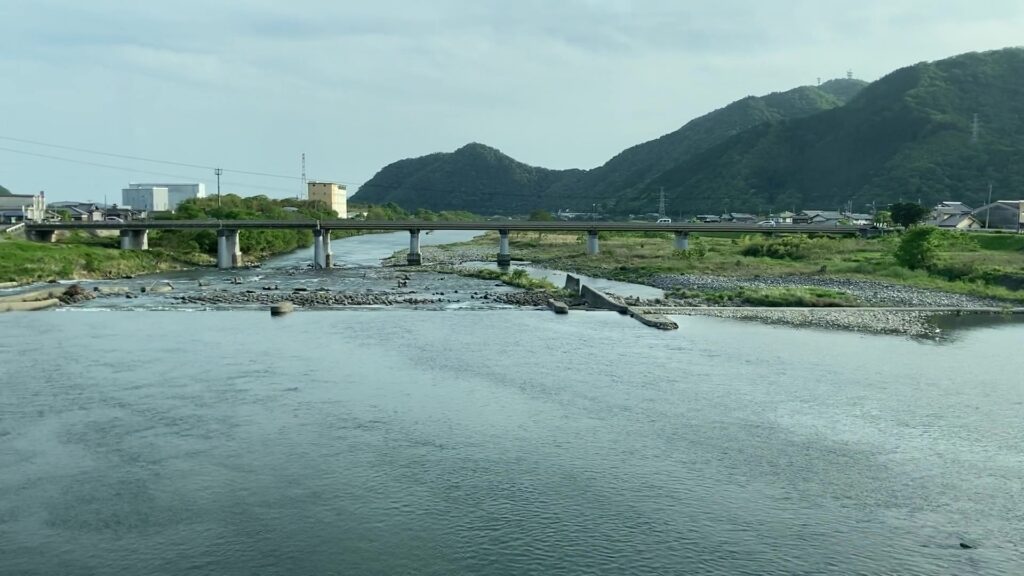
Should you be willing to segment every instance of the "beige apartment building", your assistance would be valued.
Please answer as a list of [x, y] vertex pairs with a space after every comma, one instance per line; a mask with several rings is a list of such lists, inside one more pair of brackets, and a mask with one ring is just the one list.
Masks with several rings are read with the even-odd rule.
[[311, 201], [322, 202], [331, 210], [337, 213], [339, 219], [347, 219], [347, 190], [345, 186], [333, 183], [309, 181], [307, 184], [308, 199]]

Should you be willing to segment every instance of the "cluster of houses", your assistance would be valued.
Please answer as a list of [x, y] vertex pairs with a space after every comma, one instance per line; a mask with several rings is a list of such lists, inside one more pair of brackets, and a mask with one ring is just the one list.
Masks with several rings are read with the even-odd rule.
[[698, 215], [694, 218], [699, 222], [712, 223], [743, 223], [806, 224], [823, 225], [836, 224], [871, 225], [875, 218], [870, 214], [821, 210], [805, 210], [798, 213], [786, 211], [776, 214], [770, 214], [763, 218], [753, 214], [732, 212], [719, 215]]
[[[970, 230], [979, 229], [1016, 230], [1024, 230], [1024, 200], [1000, 200], [978, 208], [973, 208], [961, 202], [949, 201], [940, 203], [932, 209], [926, 224], [948, 229]], [[728, 222], [732, 223], [814, 225], [845, 224], [867, 226], [877, 225], [873, 214], [838, 211], [815, 210], [804, 210], [798, 213], [786, 212], [760, 217], [754, 214], [744, 213], [729, 213], [718, 215], [696, 215], [695, 220], [699, 222], [713, 223]]]
[[91, 202], [69, 201], [47, 203], [44, 191], [34, 195], [14, 195], [0, 196], [0, 224], [13, 224], [25, 221], [60, 221], [89, 222], [137, 220], [147, 218], [150, 213], [173, 211], [182, 202], [190, 198], [205, 198], [205, 185], [201, 183], [132, 183], [122, 190], [122, 205], [114, 204], [108, 205]]
[[1000, 200], [978, 208], [973, 208], [960, 202], [942, 202], [934, 208], [927, 223], [941, 228], [965, 230], [980, 229], [992, 229], [1020, 231], [1024, 226], [1024, 200]]
[[[0, 195], [0, 224], [16, 224], [22, 222], [65, 221], [84, 222], [125, 221], [141, 219], [175, 211], [181, 203], [189, 199], [206, 197], [204, 183], [132, 183], [122, 190], [122, 205], [108, 205], [89, 202], [70, 201], [47, 203], [44, 191], [34, 195]], [[327, 182], [309, 181], [306, 186], [309, 201], [322, 203], [327, 209], [335, 212], [339, 218], [347, 218], [347, 188], [343, 185]]]
[[148, 212], [115, 205], [106, 206], [101, 204], [85, 202], [61, 202], [47, 203], [43, 194], [36, 195], [10, 195], [0, 196], [0, 224], [14, 224], [22, 222], [64, 221], [90, 222], [112, 221], [125, 221], [146, 218]]

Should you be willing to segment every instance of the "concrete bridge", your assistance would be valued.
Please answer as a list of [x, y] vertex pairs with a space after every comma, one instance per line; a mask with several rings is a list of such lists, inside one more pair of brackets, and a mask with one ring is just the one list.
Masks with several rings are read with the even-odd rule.
[[414, 221], [306, 220], [199, 220], [139, 220], [131, 221], [32, 223], [26, 225], [26, 234], [30, 239], [43, 242], [52, 242], [57, 232], [63, 230], [120, 230], [120, 248], [128, 250], [147, 250], [149, 230], [215, 230], [218, 235], [217, 265], [224, 270], [242, 265], [239, 232], [246, 229], [308, 229], [314, 233], [314, 265], [318, 268], [330, 268], [334, 264], [330, 238], [332, 230], [371, 230], [376, 231], [405, 230], [410, 233], [408, 265], [422, 264], [419, 239], [421, 231], [444, 230], [497, 231], [499, 235], [497, 262], [499, 266], [508, 266], [511, 262], [509, 235], [511, 231], [562, 232], [587, 233], [586, 254], [595, 255], [599, 252], [599, 233], [609, 231], [646, 232], [671, 232], [675, 234], [675, 249], [688, 250], [690, 233], [732, 232], [770, 234], [806, 234], [813, 233], [869, 236], [880, 232], [874, 228], [854, 226], [788, 225], [767, 226], [724, 223], [676, 223], [577, 221], [462, 221], [440, 222]]

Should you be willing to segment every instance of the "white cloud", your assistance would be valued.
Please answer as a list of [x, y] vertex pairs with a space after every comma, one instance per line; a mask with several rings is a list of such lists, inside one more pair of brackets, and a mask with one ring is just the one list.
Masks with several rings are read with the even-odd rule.
[[[491, 144], [523, 161], [554, 167], [594, 167], [624, 148], [674, 129], [688, 120], [745, 95], [785, 89], [844, 74], [848, 68], [867, 80], [918, 61], [1020, 43], [1024, 7], [1017, 1], [869, 0], [845, 5], [802, 0], [783, 2], [720, 0], [712, 4], [649, 0], [491, 1], [450, 0], [426, 3], [386, 0], [369, 3], [258, 0], [242, 3], [47, 0], [0, 5], [0, 109], [8, 111], [0, 135], [200, 163], [297, 174], [299, 153], [306, 151], [313, 176], [359, 182], [393, 160], [457, 147], [471, 140]], [[116, 191], [128, 178], [127, 173], [0, 153], [0, 183], [19, 190], [49, 189], [55, 198]]]

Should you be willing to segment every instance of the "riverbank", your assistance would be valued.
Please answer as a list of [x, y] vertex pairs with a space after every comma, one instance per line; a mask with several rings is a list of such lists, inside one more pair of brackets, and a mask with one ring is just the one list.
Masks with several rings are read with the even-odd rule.
[[[979, 282], [949, 281], [923, 271], [900, 268], [885, 260], [892, 247], [892, 240], [813, 239], [814, 246], [803, 259], [791, 260], [744, 256], [744, 241], [736, 238], [692, 238], [690, 251], [674, 250], [667, 234], [613, 236], [602, 241], [601, 252], [593, 257], [585, 255], [578, 236], [562, 234], [513, 233], [510, 240], [513, 257], [537, 266], [612, 280], [640, 284], [678, 293], [694, 292], [691, 299], [710, 305], [722, 305], [716, 294], [740, 290], [819, 289], [844, 293], [852, 297], [850, 305], [887, 307], [896, 306], [936, 307], [998, 307], [1024, 304], [1024, 291]], [[494, 259], [496, 239], [492, 235], [461, 244], [423, 249], [423, 261], [432, 265], [451, 266]], [[1024, 273], [1024, 239], [1011, 238], [1014, 244], [1002, 243], [1006, 250], [979, 250], [975, 246], [965, 252], [948, 251], [944, 253], [949, 262], [968, 257], [987, 266], [1003, 266], [1006, 278]], [[884, 269], [874, 276], [856, 273], [841, 264], [870, 261]]]
[[109, 279], [190, 268], [197, 265], [197, 259], [160, 249], [141, 251], [129, 251], [90, 243], [62, 242], [48, 244], [13, 239], [0, 241], [0, 283], [27, 284], [57, 280]]
[[[771, 275], [760, 273], [744, 276], [737, 272], [745, 261], [733, 261], [731, 274], [695, 273], [669, 274], [658, 272], [671, 265], [661, 267], [649, 264], [633, 269], [613, 255], [596, 256], [550, 257], [550, 252], [578, 251], [582, 248], [563, 236], [523, 234], [512, 252], [535, 266], [621, 281], [630, 281], [664, 290], [664, 298], [642, 298], [620, 295], [623, 304], [651, 313], [686, 316], [707, 316], [758, 321], [763, 323], [836, 329], [867, 333], [898, 334], [916, 337], [934, 337], [941, 332], [934, 320], [941, 315], [1009, 313], [1020, 301], [910, 285], [884, 280], [834, 275], [823, 272]], [[493, 239], [485, 238], [461, 244], [422, 249], [424, 262], [437, 269], [473, 275], [472, 267], [460, 270], [460, 265], [491, 261], [494, 257]], [[661, 257], [667, 261], [679, 257], [678, 252], [669, 251]], [[639, 242], [629, 239], [639, 249], [645, 249], [649, 239]], [[402, 252], [392, 258], [397, 264], [404, 256]], [[539, 241], [541, 248], [530, 247]]]

